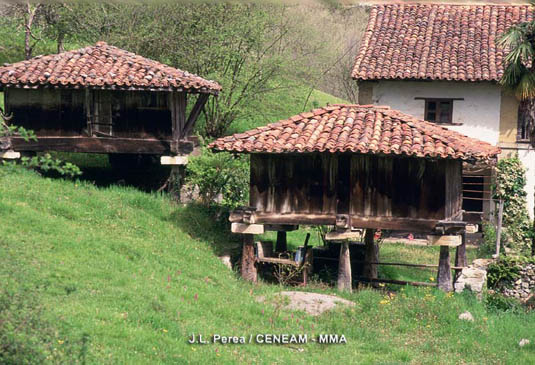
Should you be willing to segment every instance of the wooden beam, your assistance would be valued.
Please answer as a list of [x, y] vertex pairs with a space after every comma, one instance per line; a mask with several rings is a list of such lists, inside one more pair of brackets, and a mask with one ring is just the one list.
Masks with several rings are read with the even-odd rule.
[[298, 230], [300, 226], [296, 225], [281, 225], [265, 224], [264, 227], [265, 231], [285, 231], [285, 232]]
[[428, 241], [428, 245], [437, 246], [443, 246], [456, 247], [460, 245], [461, 245], [461, 235], [428, 235], [427, 238]]
[[296, 267], [300, 266], [300, 263], [290, 259], [285, 259], [273, 257], [261, 257], [257, 258], [256, 257], [256, 261], [260, 263], [264, 263], [281, 264], [296, 266]]
[[352, 292], [352, 281], [351, 264], [349, 246], [348, 242], [344, 241], [340, 246], [340, 252], [338, 272], [337, 289], [341, 291], [347, 291]]
[[[416, 264], [402, 263], [380, 262], [369, 262], [361, 260], [351, 260], [351, 264], [371, 264], [376, 265], [397, 266], [401, 266], [421, 268], [438, 268], [440, 265], [426, 264]], [[316, 260], [333, 261], [338, 261], [338, 258], [322, 257], [315, 257]], [[464, 269], [465, 267], [456, 266], [452, 266], [450, 269], [455, 270], [459, 269], [460, 270]]]
[[250, 234], [244, 234], [243, 237], [242, 258], [241, 261], [241, 275], [243, 279], [257, 283], [257, 272], [256, 261], [254, 251], [254, 235]]
[[197, 100], [192, 109], [184, 126], [181, 137], [184, 138], [190, 134], [193, 129], [194, 125], [205, 105], [209, 97], [209, 94], [199, 94]]
[[[362, 217], [350, 216], [352, 227], [359, 228], [386, 229], [428, 233], [435, 227], [439, 220], [433, 219], [422, 219], [399, 217]], [[271, 224], [306, 225], [336, 225], [336, 214], [286, 214], [274, 213], [256, 212], [256, 223]]]
[[186, 94], [183, 92], [172, 92], [170, 95], [170, 106], [172, 125], [172, 133], [171, 152], [177, 154], [179, 153], [178, 146], [178, 142], [181, 138], [183, 127], [184, 129], [186, 110], [186, 103], [187, 105]]
[[303, 285], [307, 286], [310, 275], [313, 273], [313, 248], [308, 246], [308, 241], [307, 239], [307, 244], [305, 244], [305, 256], [303, 262], [304, 267], [303, 272]]
[[162, 156], [161, 155], [160, 160], [161, 165], [180, 165], [180, 166], [189, 164], [188, 163], [188, 157], [186, 156]]
[[451, 270], [449, 246], [441, 246], [440, 249], [439, 266], [437, 276], [437, 282], [438, 288], [446, 292], [450, 292], [453, 291], [452, 275]]
[[378, 272], [377, 265], [371, 263], [379, 261], [379, 246], [375, 242], [374, 238], [375, 230], [371, 229], [366, 229], [364, 240], [365, 242], [365, 260], [369, 264], [365, 264], [363, 270], [363, 276], [374, 279], [378, 277]]
[[255, 224], [235, 223], [231, 223], [231, 231], [232, 233], [253, 234], [262, 234], [264, 233], [264, 229], [263, 225], [259, 224]]
[[359, 281], [375, 283], [384, 283], [401, 285], [422, 286], [437, 287], [437, 283], [419, 282], [408, 281], [391, 279], [367, 278], [360, 277], [356, 279]]
[[17, 159], [21, 157], [20, 152], [8, 151], [1, 152], [0, 150], [0, 159]]
[[459, 267], [465, 267], [467, 266], [466, 243], [466, 232], [464, 232], [461, 236], [461, 245], [457, 246], [456, 250], [455, 261], [455, 267], [456, 265], [455, 272], [454, 281], [455, 283], [461, 274], [462, 270], [462, 268], [457, 268]]
[[361, 240], [362, 238], [362, 232], [361, 230], [353, 231], [350, 230], [346, 231], [338, 232], [340, 231], [334, 231], [328, 232], [325, 236], [325, 240], [329, 241], [348, 240]]
[[[38, 141], [26, 141], [19, 137], [13, 137], [12, 140], [13, 149], [20, 151], [51, 151], [74, 152], [97, 153], [124, 153], [147, 154], [170, 154], [171, 140], [164, 140], [148, 138], [85, 137], [81, 136], [65, 137], [66, 136], [58, 137], [38, 136]], [[179, 141], [178, 146], [179, 153], [186, 154], [193, 152], [193, 142], [189, 141]]]
[[90, 89], [86, 88], [84, 92], [84, 107], [86, 115], [86, 121], [87, 135], [92, 137], [93, 133], [93, 115], [92, 115], [94, 107], [93, 106], [93, 95]]

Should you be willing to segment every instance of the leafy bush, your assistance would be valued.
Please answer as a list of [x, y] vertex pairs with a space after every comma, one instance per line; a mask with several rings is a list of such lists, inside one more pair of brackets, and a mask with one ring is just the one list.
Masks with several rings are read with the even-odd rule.
[[234, 208], [241, 205], [247, 204], [249, 193], [249, 160], [247, 156], [235, 156], [229, 153], [214, 153], [207, 149], [203, 149], [202, 154], [196, 157], [192, 157], [187, 169], [186, 182], [198, 186], [201, 203], [208, 204], [218, 201], [224, 206], [230, 208]]
[[[53, 171], [57, 172], [62, 176], [73, 178], [82, 174], [81, 170], [75, 165], [69, 162], [62, 162], [61, 160], [52, 158], [50, 154], [46, 153], [46, 154], [30, 158], [26, 157], [21, 158], [21, 164], [26, 167], [31, 168], [38, 169], [44, 172]], [[22, 127], [14, 125], [9, 125], [5, 122], [11, 118], [6, 116], [0, 107], [0, 150], [3, 148], [7, 149], [11, 148], [11, 143], [9, 137], [16, 136], [22, 137], [26, 141], [32, 140], [37, 141], [36, 135], [32, 130], [28, 130]], [[14, 162], [1, 161], [3, 165], [14, 164]]]
[[520, 302], [516, 299], [507, 297], [503, 295], [498, 293], [490, 294], [485, 296], [485, 304], [488, 309], [494, 311], [510, 312], [519, 313], [523, 312], [524, 310]]
[[[496, 228], [492, 223], [484, 221], [482, 225], [483, 237], [483, 241], [478, 249], [478, 257], [491, 257], [495, 253], [496, 239]], [[503, 244], [501, 247], [501, 251], [503, 251]]]
[[535, 263], [535, 258], [519, 256], [517, 257], [503, 257], [499, 260], [490, 264], [487, 270], [488, 278], [488, 287], [492, 289], [501, 287], [502, 286], [506, 286], [519, 278], [519, 272], [523, 264]]
[[503, 213], [503, 221], [502, 242], [513, 249], [520, 250], [524, 250], [529, 247], [532, 229], [527, 209], [526, 195], [525, 188], [526, 182], [525, 169], [517, 156], [501, 159], [497, 165], [497, 172], [496, 185], [494, 191], [494, 198], [503, 200], [504, 204]]
[[46, 154], [38, 156], [33, 156], [32, 158], [24, 157], [21, 158], [21, 162], [23, 166], [31, 168], [36, 168], [44, 172], [53, 171], [57, 172], [62, 176], [73, 178], [82, 174], [82, 173], [79, 167], [69, 162], [65, 162], [58, 159], [54, 159], [50, 154], [46, 153]]

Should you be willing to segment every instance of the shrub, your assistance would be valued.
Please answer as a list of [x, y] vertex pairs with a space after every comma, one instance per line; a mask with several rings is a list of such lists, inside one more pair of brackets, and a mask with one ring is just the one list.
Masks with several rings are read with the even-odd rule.
[[515, 257], [502, 257], [497, 261], [490, 264], [487, 270], [488, 278], [488, 287], [492, 289], [508, 285], [518, 279], [520, 270], [523, 265], [530, 264], [535, 264], [535, 257], [517, 256]]
[[517, 279], [518, 279], [519, 275], [520, 268], [516, 258], [505, 257], [489, 265], [487, 271], [487, 286], [492, 289], [493, 289], [508, 285]]
[[494, 198], [503, 200], [504, 204], [503, 215], [503, 221], [502, 242], [508, 246], [516, 250], [524, 250], [528, 248], [530, 244], [530, 239], [532, 230], [527, 210], [526, 193], [524, 189], [526, 184], [525, 169], [517, 156], [514, 157], [501, 159], [497, 165], [497, 172], [496, 185], [494, 188]]
[[200, 198], [203, 204], [208, 204], [218, 201], [224, 206], [232, 209], [241, 205], [247, 204], [249, 193], [249, 160], [247, 156], [235, 156], [229, 153], [222, 152], [214, 153], [207, 149], [203, 149], [202, 154], [196, 157], [192, 157], [187, 169], [186, 182], [198, 186]]
[[498, 311], [519, 313], [524, 312], [524, 310], [520, 302], [516, 299], [507, 297], [503, 295], [498, 293], [493, 293], [495, 294], [490, 294], [486, 295], [485, 300], [485, 304], [488, 309], [492, 311]]
[[[478, 249], [478, 257], [491, 257], [495, 253], [496, 239], [496, 228], [492, 223], [484, 221], [482, 225], [483, 237], [483, 241]], [[503, 251], [503, 244], [501, 247], [501, 251]]]
[[[22, 166], [39, 170], [45, 172], [53, 171], [62, 176], [73, 178], [82, 174], [81, 170], [75, 165], [69, 162], [64, 162], [58, 159], [54, 159], [50, 154], [46, 153], [46, 154], [30, 158], [26, 157], [21, 158], [21, 162]], [[0, 107], [0, 147], [7, 148], [11, 148], [10, 137], [15, 136], [20, 136], [26, 141], [32, 140], [37, 141], [36, 135], [32, 130], [28, 130], [22, 127], [7, 124], [11, 117], [6, 116]], [[15, 164], [15, 162], [2, 161], [3, 165]]]

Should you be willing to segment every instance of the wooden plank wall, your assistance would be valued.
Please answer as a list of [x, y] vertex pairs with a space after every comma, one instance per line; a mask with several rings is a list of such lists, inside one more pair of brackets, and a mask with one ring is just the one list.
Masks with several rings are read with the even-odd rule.
[[34, 90], [10, 88], [6, 94], [6, 107], [13, 116], [12, 123], [34, 131], [37, 136], [73, 136], [81, 134], [86, 125], [86, 118], [84, 114], [84, 102], [85, 96], [83, 90], [66, 90], [48, 89]]
[[445, 191], [445, 164], [443, 160], [435, 161], [412, 158], [395, 158], [360, 155], [353, 155], [352, 159], [350, 184], [352, 188], [350, 203], [351, 207], [350, 214], [354, 216], [365, 217], [400, 217], [430, 219], [444, 219]]
[[366, 155], [301, 154], [297, 155], [253, 154], [251, 158], [251, 180], [250, 203], [259, 213], [324, 215], [349, 214], [355, 217], [392, 217], [440, 220], [451, 217], [459, 212], [461, 199], [460, 161], [432, 160], [396, 157], [392, 158]]
[[462, 206], [463, 202], [462, 197], [462, 165], [461, 161], [447, 160], [446, 163], [446, 201], [445, 214], [447, 218], [451, 218], [453, 220], [462, 220]]
[[[10, 88], [6, 94], [6, 107], [14, 114], [13, 123], [35, 131], [38, 136], [87, 136], [91, 132], [87, 128], [88, 118], [92, 121], [92, 132], [100, 132], [100, 135], [110, 135], [114, 137], [171, 139], [171, 113], [168, 102], [168, 92], [160, 92], [93, 90], [87, 95], [85, 90], [62, 89], [24, 89]], [[85, 105], [89, 102], [93, 105], [87, 114], [88, 110]]]
[[95, 115], [99, 120], [94, 122], [103, 123], [100, 127], [104, 127], [111, 119], [113, 127], [112, 128], [114, 137], [132, 138], [150, 138], [171, 139], [171, 113], [168, 102], [168, 92], [123, 91], [123, 90], [110, 91], [106, 90], [94, 90], [95, 100], [101, 103], [105, 102], [108, 113], [104, 115], [101, 113]]
[[296, 213], [304, 214], [313, 213], [335, 215], [337, 206], [337, 156], [316, 154], [291, 156], [279, 155], [264, 155], [252, 154], [251, 159], [251, 179], [250, 202], [260, 212], [285, 214]]

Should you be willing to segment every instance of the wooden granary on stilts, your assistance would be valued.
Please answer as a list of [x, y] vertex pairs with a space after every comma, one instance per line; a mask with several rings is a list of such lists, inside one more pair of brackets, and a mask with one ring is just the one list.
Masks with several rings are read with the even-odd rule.
[[10, 123], [35, 131], [38, 141], [28, 141], [15, 137], [11, 138], [11, 149], [20, 152], [58, 151], [74, 152], [107, 153], [111, 156], [150, 155], [164, 156], [162, 164], [180, 165], [188, 159], [182, 158], [193, 150], [195, 140], [190, 136], [195, 123], [210, 95], [217, 95], [221, 89], [218, 83], [109, 45], [104, 42], [99, 42], [92, 46], [53, 55], [41, 56], [12, 64], [5, 64], [0, 67], [0, 89], [4, 94], [5, 114], [11, 116]]
[[[463, 235], [465, 224], [462, 220], [462, 188], [461, 171], [463, 162], [494, 163], [500, 151], [497, 147], [386, 107], [363, 105], [331, 105], [242, 133], [218, 139], [209, 146], [214, 150], [250, 154], [250, 206], [231, 213], [232, 231], [243, 235], [242, 276], [256, 281], [256, 260], [254, 256], [253, 235], [269, 230], [278, 230], [278, 246], [285, 242], [285, 232], [301, 225], [327, 225], [334, 228], [329, 237], [341, 240], [338, 285], [341, 289], [351, 289], [351, 269], [347, 240], [356, 229], [366, 229], [366, 257], [368, 261], [376, 261], [378, 249], [373, 240], [375, 229], [397, 230], [428, 233], [432, 243], [441, 246], [438, 275], [438, 286], [445, 290], [452, 290], [449, 250], [449, 246], [457, 246], [456, 266], [466, 266]], [[373, 279], [373, 266], [369, 270]]]

